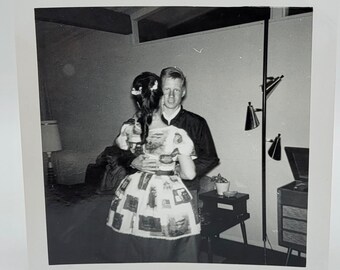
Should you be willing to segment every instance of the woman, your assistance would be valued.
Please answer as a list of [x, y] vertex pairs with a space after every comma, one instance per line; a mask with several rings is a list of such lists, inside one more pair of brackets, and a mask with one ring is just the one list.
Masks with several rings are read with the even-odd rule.
[[162, 95], [159, 77], [153, 73], [145, 72], [135, 78], [131, 92], [139, 109], [133, 120], [123, 124], [120, 135], [116, 138], [116, 143], [121, 149], [129, 150], [146, 158], [158, 159], [158, 170], [144, 172], [140, 171], [126, 177], [120, 184], [115, 193], [110, 209], [107, 224], [112, 230], [114, 236], [113, 241], [112, 253], [115, 262], [198, 262], [198, 248], [200, 229], [200, 222], [192, 202], [192, 197], [190, 193], [182, 182], [181, 176], [192, 180], [195, 176], [195, 166], [193, 161], [194, 149], [193, 143], [184, 130], [164, 124], [161, 119], [160, 103]]

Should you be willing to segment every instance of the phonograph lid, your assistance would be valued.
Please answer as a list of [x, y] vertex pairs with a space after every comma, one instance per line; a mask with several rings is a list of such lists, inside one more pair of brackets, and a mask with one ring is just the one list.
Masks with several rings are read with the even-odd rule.
[[285, 151], [295, 180], [298, 180], [306, 182], [308, 181], [309, 158], [309, 148], [291, 147], [285, 147]]

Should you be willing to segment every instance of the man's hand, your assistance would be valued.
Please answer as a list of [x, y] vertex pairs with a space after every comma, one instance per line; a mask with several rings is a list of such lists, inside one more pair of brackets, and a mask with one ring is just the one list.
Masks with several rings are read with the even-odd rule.
[[145, 155], [138, 155], [131, 163], [131, 167], [132, 167], [140, 171], [147, 172], [154, 171], [158, 170], [159, 166], [159, 164], [158, 160], [151, 158]]

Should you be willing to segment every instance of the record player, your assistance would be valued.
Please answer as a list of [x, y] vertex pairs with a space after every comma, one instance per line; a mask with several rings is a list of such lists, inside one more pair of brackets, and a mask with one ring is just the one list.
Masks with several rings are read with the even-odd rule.
[[307, 227], [307, 217], [308, 195], [308, 182], [309, 148], [289, 147], [285, 147], [285, 151], [295, 180], [286, 185], [278, 188], [277, 193], [278, 221], [278, 241], [280, 245], [288, 248], [287, 263], [292, 250], [305, 253], [306, 251]]

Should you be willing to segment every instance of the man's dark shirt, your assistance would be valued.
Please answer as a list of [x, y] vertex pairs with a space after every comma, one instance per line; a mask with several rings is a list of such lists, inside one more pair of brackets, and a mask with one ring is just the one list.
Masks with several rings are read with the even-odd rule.
[[[206, 120], [202, 117], [198, 115], [181, 108], [180, 112], [168, 123], [166, 119], [162, 115], [162, 119], [167, 125], [172, 125], [185, 130], [193, 141], [197, 157], [194, 161], [196, 168], [196, 178], [193, 180], [187, 180], [183, 179], [184, 184], [191, 190], [199, 190], [199, 179], [206, 174], [213, 168], [218, 165], [219, 161], [216, 151], [212, 136]], [[121, 165], [125, 167], [129, 167], [131, 163], [135, 156], [124, 151], [126, 153], [122, 153], [120, 160]]]

